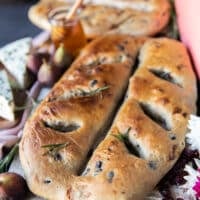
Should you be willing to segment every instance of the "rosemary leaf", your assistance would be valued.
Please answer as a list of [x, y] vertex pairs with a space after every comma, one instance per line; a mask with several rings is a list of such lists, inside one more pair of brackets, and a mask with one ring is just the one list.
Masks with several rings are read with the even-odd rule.
[[130, 153], [138, 157], [140, 157], [140, 152], [138, 150], [138, 148], [137, 148], [130, 142], [129, 137], [129, 133], [131, 129], [130, 126], [125, 133], [120, 133], [119, 131], [117, 135], [112, 135], [121, 141], [122, 142], [123, 142], [127, 149], [129, 153]]
[[113, 136], [120, 140], [122, 142], [126, 143], [128, 140], [128, 136], [131, 129], [130, 126], [125, 133], [118, 132], [118, 134], [116, 135], [111, 135]]
[[74, 92], [73, 90], [73, 94], [72, 98], [77, 98], [86, 97], [90, 97], [98, 95], [100, 95], [102, 99], [102, 93], [103, 91], [108, 89], [109, 88], [111, 87], [107, 85], [108, 86], [105, 86], [94, 89], [89, 88], [89, 90], [85, 90], [81, 88], [77, 88]]
[[61, 143], [57, 144], [50, 144], [41, 146], [41, 148], [57, 148], [61, 146], [61, 147], [64, 146], [65, 147], [67, 143]]
[[48, 150], [43, 154], [43, 156], [48, 155], [52, 156], [53, 157], [62, 149], [68, 145], [68, 143], [61, 143], [59, 144], [50, 144], [41, 146], [41, 148], [44, 148]]
[[93, 95], [94, 93], [94, 95], [100, 93], [105, 90], [109, 89], [109, 86], [106, 86], [98, 88], [93, 91], [91, 91]]
[[16, 143], [10, 151], [4, 158], [0, 160], [0, 173], [2, 173], [8, 171], [10, 165], [14, 157], [18, 151], [18, 143]]
[[83, 90], [85, 89], [77, 88], [77, 89], [74, 93], [74, 97], [90, 97], [100, 94], [102, 94], [102, 92], [110, 88], [110, 86], [103, 86], [105, 87], [101, 87], [94, 89], [90, 89], [89, 91]]

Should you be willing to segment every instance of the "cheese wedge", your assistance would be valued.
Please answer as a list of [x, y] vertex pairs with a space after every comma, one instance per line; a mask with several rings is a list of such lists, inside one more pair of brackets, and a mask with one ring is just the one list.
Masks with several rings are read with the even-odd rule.
[[14, 121], [15, 120], [14, 109], [15, 108], [14, 99], [10, 83], [9, 82], [8, 76], [5, 70], [0, 70], [0, 87], [1, 85], [0, 94], [0, 117], [2, 117], [2, 118], [10, 121]]
[[19, 40], [18, 40], [9, 44], [5, 46], [0, 49], [0, 60], [5, 67], [9, 72], [16, 80], [17, 82], [16, 88], [19, 88], [23, 89], [27, 87], [29, 81], [28, 80], [28, 71], [26, 66], [27, 64], [28, 55], [30, 51], [31, 47], [31, 38], [24, 38]]

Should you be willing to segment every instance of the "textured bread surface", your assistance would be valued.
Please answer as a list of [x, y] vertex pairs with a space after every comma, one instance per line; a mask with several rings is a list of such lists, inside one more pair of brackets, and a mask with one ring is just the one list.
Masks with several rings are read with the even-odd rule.
[[[196, 88], [195, 77], [185, 48], [181, 43], [174, 40], [164, 38], [147, 40], [142, 46], [144, 40], [134, 38], [130, 36], [106, 36], [94, 41], [84, 48], [81, 54], [54, 87], [47, 97], [36, 110], [25, 125], [24, 133], [20, 145], [20, 158], [30, 190], [34, 193], [47, 199], [88, 200], [142, 200], [156, 185], [160, 180], [171, 168], [179, 157], [185, 145], [185, 137], [189, 115], [196, 112]], [[92, 84], [94, 88], [109, 86], [109, 88], [94, 96], [82, 96], [78, 93], [74, 94], [77, 88], [91, 91]], [[112, 115], [124, 92], [129, 78], [129, 85], [124, 100], [117, 113], [107, 134], [106, 128], [108, 121], [112, 120]], [[45, 154], [46, 150], [41, 146], [52, 144], [63, 144], [67, 145], [54, 154]], [[133, 76], [130, 75], [140, 46], [139, 65]], [[106, 135], [96, 148], [93, 144], [102, 133]]]
[[[41, 104], [27, 123], [24, 129], [24, 133], [20, 148], [21, 161], [25, 171], [29, 186], [34, 193], [51, 199], [64, 199], [65, 195], [65, 189], [69, 183], [68, 180], [73, 174], [77, 174], [87, 158], [87, 155], [91, 148], [96, 138], [100, 136], [105, 130], [106, 125], [111, 121], [112, 114], [123, 95], [124, 91], [127, 86], [129, 77], [133, 68], [132, 67], [139, 48], [144, 41], [140, 39], [136, 40], [131, 37], [115, 36], [109, 36], [95, 41], [87, 46], [78, 58], [60, 80], [54, 87], [49, 95]], [[61, 143], [67, 143], [67, 146], [60, 151], [58, 157], [61, 157], [61, 161], [54, 157], [44, 156], [45, 150], [40, 146], [51, 144], [58, 144]], [[88, 96], [80, 91], [93, 91], [104, 86], [109, 88], [96, 95]], [[49, 184], [44, 184], [49, 179], [53, 181], [52, 188], [49, 190]], [[55, 190], [61, 191], [61, 194], [55, 192]], [[76, 129], [72, 131], [66, 129]], [[67, 130], [63, 131], [62, 127]]]
[[[80, 13], [80, 17], [83, 28], [87, 38], [96, 38], [97, 36], [101, 36], [107, 33], [114, 34], [118, 33], [123, 34], [128, 34], [136, 36], [149, 36], [154, 35], [159, 32], [167, 25], [170, 15], [170, 6], [168, 0], [126, 0], [128, 1], [120, 0], [115, 1], [113, 0], [93, 0], [85, 4]], [[66, 6], [66, 9], [70, 8], [73, 1], [44, 0], [39, 2], [35, 5], [31, 7], [28, 14], [29, 18], [33, 23], [41, 28], [46, 30], [50, 30], [50, 24], [48, 20], [48, 15], [51, 10], [62, 6]]]

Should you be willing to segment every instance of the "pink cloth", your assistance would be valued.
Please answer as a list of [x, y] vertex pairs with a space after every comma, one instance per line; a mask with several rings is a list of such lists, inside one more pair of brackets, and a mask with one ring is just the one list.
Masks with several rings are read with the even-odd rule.
[[181, 37], [181, 39], [185, 44], [189, 50], [191, 54], [199, 80], [200, 78], [200, 0], [175, 0], [175, 4], [177, 15], [178, 24]]

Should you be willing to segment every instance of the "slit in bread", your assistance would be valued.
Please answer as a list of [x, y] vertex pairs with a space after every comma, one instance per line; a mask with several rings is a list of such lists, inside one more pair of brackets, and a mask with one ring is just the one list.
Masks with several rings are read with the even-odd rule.
[[129, 133], [131, 129], [130, 127], [125, 133], [121, 133], [118, 131], [117, 135], [112, 135], [117, 138], [124, 144], [127, 149], [127, 150], [129, 153], [134, 155], [138, 157], [142, 157], [140, 150], [139, 152], [140, 147], [139, 144], [135, 144], [135, 141], [130, 139]]
[[181, 81], [176, 79], [172, 76], [173, 75], [169, 73], [171, 72], [167, 72], [162, 70], [154, 69], [150, 69], [150, 73], [151, 72], [156, 76], [160, 78], [170, 82], [179, 86], [180, 87], [182, 87], [180, 82]]
[[171, 123], [171, 119], [166, 120], [167, 116], [169, 118], [167, 114], [165, 113], [167, 112], [161, 112], [155, 104], [154, 106], [143, 103], [140, 103], [140, 105], [145, 114], [154, 121], [167, 131], [170, 131], [172, 126]]
[[[163, 38], [147, 40], [143, 45], [138, 38], [122, 35], [116, 36], [105, 36], [94, 41], [84, 48], [80, 56], [58, 82], [47, 97], [41, 104], [25, 125], [24, 132], [19, 149], [22, 166], [25, 172], [29, 188], [36, 194], [49, 199], [92, 200], [102, 200], [103, 193], [103, 200], [124, 199], [142, 200], [171, 168], [179, 157], [183, 149], [189, 114], [194, 113], [196, 109], [196, 90], [195, 77], [185, 47], [179, 42], [169, 39]], [[110, 86], [109, 90], [105, 90], [103, 98], [93, 98], [89, 101], [80, 101], [72, 99], [66, 99], [62, 101], [47, 101], [51, 98], [58, 98], [66, 92], [79, 87], [88, 87], [93, 79], [97, 89], [103, 83]], [[120, 50], [116, 45], [123, 44], [126, 40], [125, 49], [130, 55], [130, 62], [104, 64], [90, 67], [84, 67], [85, 57], [97, 55], [99, 51], [109, 55], [118, 54]], [[55, 130], [46, 127], [42, 124], [42, 120], [47, 121], [81, 122], [80, 128], [67, 134], [61, 134]], [[164, 71], [168, 71], [183, 80], [181, 88], [152, 74], [148, 69], [158, 69], [164, 65]], [[127, 94], [108, 132], [106, 126], [112, 116], [117, 105], [124, 94], [138, 51], [142, 45], [139, 56], [139, 66], [130, 80]], [[167, 126], [166, 130], [153, 121], [142, 109], [141, 102], [152, 113], [158, 114], [165, 119]], [[41, 146], [51, 144], [59, 145], [63, 147], [52, 156], [48, 155], [44, 156], [45, 151]], [[127, 145], [117, 137], [120, 133], [127, 133], [129, 144], [136, 149], [136, 153], [131, 151]], [[94, 143], [97, 137], [102, 136], [102, 131], [106, 135], [96, 147]], [[88, 162], [88, 154], [92, 148], [95, 148], [91, 156]]]
[[63, 132], [63, 133], [75, 131], [80, 128], [80, 125], [77, 123], [71, 122], [73, 123], [67, 123], [64, 121], [45, 121], [47, 122], [43, 122], [45, 127], [61, 132]]

